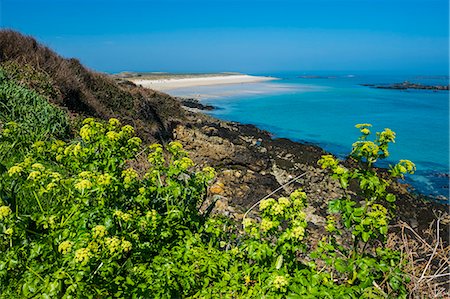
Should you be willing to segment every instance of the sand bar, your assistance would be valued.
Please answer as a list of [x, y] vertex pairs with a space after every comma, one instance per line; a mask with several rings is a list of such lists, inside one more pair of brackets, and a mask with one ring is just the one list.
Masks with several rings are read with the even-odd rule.
[[197, 76], [189, 78], [147, 79], [139, 78], [128, 78], [128, 80], [138, 85], [156, 90], [162, 91], [166, 91], [179, 88], [194, 87], [198, 86], [221, 85], [231, 84], [250, 83], [254, 83], [259, 82], [276, 80], [278, 78], [271, 77], [257, 76], [245, 75], [228, 75], [206, 76], [205, 77]]

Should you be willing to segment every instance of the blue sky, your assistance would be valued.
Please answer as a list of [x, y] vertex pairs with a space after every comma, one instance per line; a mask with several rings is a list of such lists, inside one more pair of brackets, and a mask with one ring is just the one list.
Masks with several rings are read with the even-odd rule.
[[448, 1], [440, 0], [303, 0], [294, 1], [276, 0], [210, 0], [206, 1], [196, 0], [127, 0], [0, 0], [0, 27], [11, 28], [36, 37], [65, 57], [75, 57], [91, 68], [101, 71], [114, 72], [126, 70], [144, 71], [195, 72], [233, 71], [252, 73], [266, 73], [283, 71], [368, 71], [406, 73], [446, 74], [448, 70], [449, 32]]

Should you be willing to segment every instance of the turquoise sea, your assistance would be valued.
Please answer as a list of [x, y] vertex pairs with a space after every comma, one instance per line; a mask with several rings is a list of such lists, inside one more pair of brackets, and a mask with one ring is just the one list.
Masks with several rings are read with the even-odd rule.
[[276, 137], [285, 137], [297, 141], [313, 143], [342, 158], [351, 151], [351, 145], [359, 137], [359, 131], [353, 127], [358, 123], [373, 123], [373, 132], [390, 128], [397, 133], [396, 143], [391, 146], [389, 161], [378, 164], [385, 167], [401, 159], [409, 159], [417, 165], [417, 174], [407, 177], [407, 182], [423, 194], [449, 198], [449, 91], [443, 91], [378, 89], [359, 85], [368, 83], [377, 84], [387, 84], [407, 81], [415, 83], [449, 85], [449, 76], [400, 76], [345, 74], [323, 74], [283, 73], [266, 75], [280, 78], [271, 82], [185, 88], [169, 91], [173, 95], [200, 97], [204, 103], [219, 107], [210, 113], [217, 118], [255, 125], [270, 132]]

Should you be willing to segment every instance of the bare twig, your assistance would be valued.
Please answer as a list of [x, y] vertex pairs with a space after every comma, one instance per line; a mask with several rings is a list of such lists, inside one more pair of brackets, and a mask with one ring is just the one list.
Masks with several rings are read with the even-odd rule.
[[436, 227], [437, 234], [436, 245], [430, 258], [428, 261], [424, 270], [422, 273], [421, 277], [419, 279], [418, 284], [422, 280], [425, 275], [426, 272], [428, 268], [436, 253], [437, 248], [439, 247], [440, 233], [440, 229], [439, 225], [440, 221], [440, 217], [439, 219], [438, 217]]

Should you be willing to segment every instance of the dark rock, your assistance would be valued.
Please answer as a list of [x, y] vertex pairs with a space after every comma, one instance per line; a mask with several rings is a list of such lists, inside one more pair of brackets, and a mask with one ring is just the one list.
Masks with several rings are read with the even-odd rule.
[[429, 90], [438, 91], [449, 90], [450, 85], [426, 85], [418, 83], [413, 83], [406, 81], [405, 81], [401, 83], [385, 84], [359, 84], [362, 86], [367, 86], [372, 88], [383, 89], [388, 89], [405, 90], [410, 89]]
[[214, 106], [201, 104], [199, 100], [191, 98], [177, 98], [183, 106], [190, 108], [194, 108], [196, 109], [210, 111], [216, 109]]

